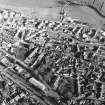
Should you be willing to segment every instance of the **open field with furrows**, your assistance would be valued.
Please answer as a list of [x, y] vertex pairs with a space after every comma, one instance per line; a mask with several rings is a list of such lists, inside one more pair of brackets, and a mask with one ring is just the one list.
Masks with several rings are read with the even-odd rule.
[[103, 0], [67, 0], [67, 2], [70, 2], [74, 3], [85, 6], [86, 5], [95, 9], [98, 13], [104, 17], [105, 17], [105, 1]]
[[[59, 14], [61, 10], [61, 9], [64, 5], [65, 7], [64, 8], [67, 14], [67, 16], [69, 16], [73, 18], [77, 18], [81, 20], [81, 21], [88, 22], [97, 28], [101, 28], [105, 23], [105, 18], [100, 15], [93, 9], [86, 6], [72, 5], [71, 3], [69, 6], [65, 6], [65, 1], [60, 4], [61, 3], [56, 1], [64, 1], [62, 0], [40, 0], [36, 1], [38, 0], [33, 0], [25, 2], [25, 0], [17, 0], [19, 1], [13, 0], [5, 0], [5, 2], [2, 0], [0, 0], [0, 4], [3, 4], [1, 5], [0, 6], [0, 7], [5, 8], [10, 8], [20, 11], [29, 16], [33, 16], [40, 17], [47, 19], [54, 20], [54, 21], [59, 20]], [[105, 3], [103, 4], [102, 5], [103, 1], [104, 0], [100, 0], [101, 1], [100, 4], [98, 2], [99, 0], [77, 0], [80, 1], [83, 3], [85, 3], [90, 5], [93, 6], [93, 3], [96, 7], [97, 5], [97, 8], [101, 8], [101, 11], [104, 12]], [[67, 0], [70, 1], [78, 1], [76, 0]], [[86, 2], [88, 1], [88, 3]]]
[[105, 18], [101, 17], [98, 13], [97, 15], [97, 12], [96, 12], [92, 9], [86, 6], [75, 6], [69, 5], [71, 6], [65, 7], [65, 11], [67, 12], [67, 16], [69, 16], [73, 18], [79, 19], [84, 22], [86, 22], [92, 25], [97, 28], [101, 28], [104, 24], [105, 22]]

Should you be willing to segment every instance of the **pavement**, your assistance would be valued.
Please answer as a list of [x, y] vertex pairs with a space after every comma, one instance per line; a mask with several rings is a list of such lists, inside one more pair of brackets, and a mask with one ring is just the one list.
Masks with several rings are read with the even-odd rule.
[[3, 70], [2, 69], [2, 74], [3, 74], [10, 79], [15, 83], [21, 87], [22, 88], [26, 90], [33, 95], [33, 98], [37, 99], [45, 105], [47, 105], [43, 102], [45, 101], [43, 101], [38, 97], [41, 97], [41, 95], [33, 89], [32, 89], [28, 83], [22, 78], [16, 75], [15, 72], [14, 72], [11, 70], [7, 68]]
[[42, 97], [42, 95], [37, 89], [37, 91], [28, 83], [24, 80], [25, 79], [18, 76], [16, 75], [18, 74], [14, 74], [16, 73], [9, 69], [5, 69], [2, 71], [2, 75], [3, 74], [10, 79], [15, 83], [21, 87], [22, 88], [26, 90], [28, 91], [26, 92], [29, 92], [33, 97], [34, 98], [38, 100], [44, 105], [50, 105], [48, 104], [53, 105], [57, 105], [57, 102], [52, 100], [54, 99], [52, 97], [50, 101], [49, 102], [50, 97], [49, 96], [45, 97], [47, 96]]
[[[6, 69], [0, 70], [3, 74], [9, 78], [15, 83], [19, 85], [21, 87], [26, 90], [30, 93], [34, 95], [34, 96], [38, 98], [39, 96], [39, 100], [41, 101], [44, 100], [46, 102], [45, 104], [46, 105], [46, 104], [47, 103], [52, 104], [53, 105], [53, 104], [56, 105], [58, 104], [56, 99], [58, 99], [59, 101], [60, 97], [55, 91], [54, 91], [49, 87], [47, 86], [49, 89], [47, 93], [46, 94], [42, 92], [41, 93], [35, 90], [34, 87], [31, 86], [30, 83], [26, 82], [25, 79], [17, 75], [17, 72], [16, 74], [12, 68], [8, 69], [7, 67]], [[31, 68], [27, 67], [27, 65], [23, 62], [14, 57], [6, 52], [5, 50], [1, 49], [0, 50], [1, 51], [7, 55], [9, 56], [7, 57], [10, 57], [15, 60], [15, 62], [20, 64], [26, 71], [27, 69], [27, 72], [31, 73], [35, 77], [33, 72], [32, 72], [33, 70]], [[42, 99], [42, 94], [44, 96], [42, 100], [40, 100], [41, 97]], [[48, 100], [51, 99], [50, 101]]]

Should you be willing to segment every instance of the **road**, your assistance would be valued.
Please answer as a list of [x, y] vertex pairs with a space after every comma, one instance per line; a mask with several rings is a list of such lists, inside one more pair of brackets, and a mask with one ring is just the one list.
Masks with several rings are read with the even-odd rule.
[[[41, 98], [43, 98], [44, 102], [45, 101], [50, 104], [55, 105], [59, 104], [57, 102], [57, 98], [59, 101], [60, 97], [55, 91], [53, 91], [49, 86], [48, 88], [48, 92], [46, 94], [40, 94], [40, 92], [38, 92], [34, 89], [36, 88], [34, 88], [28, 83], [24, 80], [25, 79], [17, 75], [17, 72], [16, 74], [12, 68], [10, 69], [6, 69], [2, 71], [2, 73], [12, 80], [14, 82], [26, 90], [30, 92], [32, 93], [30, 94], [33, 94], [38, 97]], [[15, 60], [15, 63], [19, 63], [21, 67], [22, 66], [25, 70], [28, 70], [26, 71], [32, 74], [33, 77], [34, 75], [34, 79], [36, 77], [33, 72], [32, 68], [27, 67], [27, 66], [28, 65], [24, 64], [25, 63], [19, 60], [13, 56], [9, 54], [7, 53], [9, 52], [4, 51], [6, 50], [0, 49], [0, 51], [1, 51], [7, 55], [9, 57]], [[43, 97], [41, 96], [43, 95]], [[50, 98], [50, 102], [49, 100]]]
[[[33, 87], [22, 78], [16, 75], [14, 71], [13, 73], [13, 71], [9, 69], [6, 69], [1, 72], [5, 75], [5, 76], [9, 78], [15, 83], [19, 86], [24, 89], [30, 93], [32, 93], [30, 94], [34, 96], [32, 97], [36, 99], [40, 101], [38, 102], [40, 102], [44, 105], [58, 105], [58, 103], [52, 98], [48, 96], [49, 97], [42, 95], [44, 94], [41, 94], [37, 89], [37, 91], [33, 88], [35, 87]], [[50, 98], [50, 102], [49, 100]]]
[[[4, 53], [9, 57], [13, 59], [15, 63], [19, 64], [23, 68], [29, 73], [32, 75], [32, 77], [34, 77], [34, 78], [38, 78], [38, 76], [34, 73], [34, 70], [26, 65], [24, 62], [14, 57], [14, 56], [11, 55], [7, 52], [1, 48], [0, 48], [0, 51], [1, 51]], [[47, 95], [50, 95], [51, 96], [52, 93], [52, 96], [53, 96], [57, 98], [58, 97], [59, 98], [60, 96], [50, 88], [51, 87], [46, 84], [44, 81], [45, 85], [47, 85], [48, 88], [49, 90], [49, 93]], [[39, 80], [39, 81], [41, 81]], [[53, 94], [55, 94], [53, 95]], [[42, 81], [43, 81], [43, 80]], [[55, 95], [55, 96], [54, 95]]]
[[42, 100], [40, 99], [42, 98], [38, 98], [42, 96], [41, 94], [40, 94], [30, 87], [31, 86], [27, 83], [26, 82], [24, 79], [18, 76], [13, 72], [10, 70], [6, 68], [7, 69], [2, 70], [2, 74], [3, 74], [10, 79], [19, 86], [24, 89], [30, 93], [35, 97], [32, 97], [38, 100], [44, 104], [45, 105], [47, 104]]

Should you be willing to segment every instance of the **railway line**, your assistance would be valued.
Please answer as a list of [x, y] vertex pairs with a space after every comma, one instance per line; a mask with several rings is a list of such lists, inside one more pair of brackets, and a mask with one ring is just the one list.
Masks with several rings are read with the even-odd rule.
[[[24, 89], [30, 92], [32, 93], [30, 94], [32, 94], [39, 97], [39, 98], [43, 97], [41, 96], [44, 95], [43, 99], [47, 101], [46, 102], [48, 103], [48, 105], [52, 103], [52, 105], [53, 105], [53, 100], [51, 103], [51, 99], [52, 101], [55, 97], [57, 99], [55, 103], [54, 101], [54, 105], [57, 105], [57, 100], [61, 99], [60, 98], [60, 96], [53, 90], [44, 82], [44, 83], [45, 84], [41, 83], [43, 81], [40, 81], [39, 85], [40, 87], [40, 83], [44, 85], [43, 86], [45, 85], [46, 89], [47, 87], [48, 89], [45, 93], [43, 92], [42, 91], [40, 95], [40, 92], [36, 91], [36, 89], [34, 89], [34, 83], [32, 87], [31, 84], [32, 86], [31, 79], [30, 79], [29, 78], [29, 83], [25, 82], [27, 81], [23, 79], [25, 78], [20, 77], [17, 73], [15, 73], [12, 67], [10, 68], [7, 67], [5, 70], [2, 70], [0, 71], [14, 82]], [[36, 77], [34, 73], [32, 68], [27, 67], [27, 65], [20, 60], [19, 60], [5, 51], [6, 50], [0, 49], [0, 51], [1, 51], [7, 55], [8, 57], [12, 58], [15, 62], [16, 63], [20, 64], [26, 71], [32, 75], [32, 77], [33, 77], [35, 78], [31, 78], [34, 79], [35, 81], [39, 81], [35, 79], [37, 78]], [[51, 98], [50, 102], [49, 99], [49, 98]], [[5, 66], [6, 67], [4, 63], [3, 66]]]

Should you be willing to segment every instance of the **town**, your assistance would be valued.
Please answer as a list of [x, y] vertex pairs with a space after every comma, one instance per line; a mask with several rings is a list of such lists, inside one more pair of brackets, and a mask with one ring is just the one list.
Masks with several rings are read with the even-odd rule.
[[60, 12], [60, 21], [53, 21], [41, 18], [33, 17], [29, 17], [24, 15], [19, 12], [8, 9], [0, 9], [0, 104], [3, 105], [104, 105], [105, 103], [105, 53], [104, 55], [105, 47], [105, 30], [98, 30], [87, 23], [82, 22], [78, 19], [71, 19], [71, 17], [67, 17], [64, 12]]

